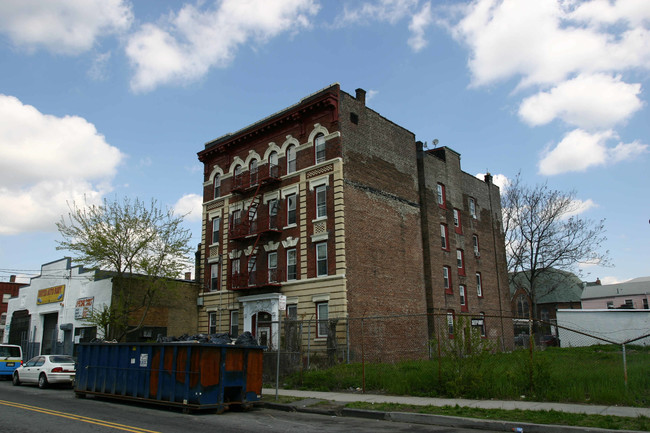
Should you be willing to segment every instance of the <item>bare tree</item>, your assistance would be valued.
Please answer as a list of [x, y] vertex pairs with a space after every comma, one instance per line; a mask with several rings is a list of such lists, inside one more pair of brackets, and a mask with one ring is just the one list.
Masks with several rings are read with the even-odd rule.
[[88, 267], [96, 268], [106, 272], [113, 280], [113, 292], [110, 306], [94, 312], [88, 321], [111, 334], [104, 336], [121, 340], [129, 333], [141, 328], [150, 310], [162, 294], [169, 295], [175, 284], [175, 280], [189, 264], [188, 256], [191, 250], [189, 243], [191, 236], [189, 230], [182, 227], [183, 216], [175, 216], [173, 210], [161, 210], [154, 199], [149, 205], [137, 199], [125, 199], [112, 201], [104, 200], [102, 205], [87, 205], [82, 206], [72, 203], [67, 218], [63, 216], [56, 226], [64, 239], [58, 242], [57, 249], [71, 251], [74, 255], [73, 260]]
[[[507, 188], [502, 196], [503, 221], [509, 274], [511, 279], [527, 292], [531, 302], [530, 315], [537, 318], [537, 299], [552, 292], [562, 285], [561, 276], [573, 271], [577, 273], [579, 264], [589, 264], [609, 265], [608, 252], [602, 253], [598, 251], [606, 238], [604, 220], [596, 222], [581, 218], [577, 214], [580, 204], [576, 199], [574, 191], [565, 192], [550, 189], [546, 183], [532, 187], [523, 184], [519, 174]], [[543, 280], [545, 287], [538, 287]], [[569, 271], [564, 273], [555, 270]]]

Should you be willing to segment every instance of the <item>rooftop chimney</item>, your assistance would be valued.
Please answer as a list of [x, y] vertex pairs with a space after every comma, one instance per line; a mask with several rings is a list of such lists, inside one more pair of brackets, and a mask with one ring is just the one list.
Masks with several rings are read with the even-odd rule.
[[191, 280], [191, 272], [185, 272], [185, 280]]
[[493, 183], [492, 182], [492, 176], [488, 171], [488, 173], [484, 175], [484, 181], [489, 184]]
[[358, 88], [356, 90], [356, 99], [360, 102], [365, 105], [366, 99], [366, 92], [364, 89]]
[[11, 275], [10, 277], [10, 281], [11, 283], [15, 283], [16, 281], [16, 275]]

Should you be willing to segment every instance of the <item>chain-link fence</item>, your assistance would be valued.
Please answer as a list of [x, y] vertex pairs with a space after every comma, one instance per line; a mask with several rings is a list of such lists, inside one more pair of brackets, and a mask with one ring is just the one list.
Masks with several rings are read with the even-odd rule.
[[[546, 388], [552, 376], [566, 375], [566, 380], [580, 381], [590, 374], [602, 381], [609, 380], [629, 384], [628, 368], [631, 353], [635, 371], [634, 380], [647, 382], [650, 375], [650, 329], [643, 326], [628, 331], [627, 337], [616, 339], [610, 334], [605, 336], [596, 329], [558, 324], [556, 320], [547, 321], [509, 317], [464, 314], [443, 312], [439, 314], [331, 319], [327, 321], [303, 320], [283, 320], [279, 322], [258, 323], [256, 333], [260, 343], [267, 346], [264, 365], [264, 381], [269, 385], [281, 386], [285, 378], [308, 371], [324, 369], [342, 364], [360, 364], [363, 377], [359, 386], [365, 391], [365, 366], [396, 363], [412, 360], [426, 361], [430, 366], [430, 375], [425, 382], [440, 390], [439, 395], [462, 396], [473, 386], [472, 396], [480, 398], [493, 398], [505, 395], [491, 385], [491, 389], [480, 390], [480, 384], [487, 375], [503, 375], [505, 386], [516, 386], [523, 391]], [[577, 358], [588, 356], [579, 354], [580, 348], [589, 348], [589, 356], [601, 357], [608, 366], [606, 371], [569, 365]]]

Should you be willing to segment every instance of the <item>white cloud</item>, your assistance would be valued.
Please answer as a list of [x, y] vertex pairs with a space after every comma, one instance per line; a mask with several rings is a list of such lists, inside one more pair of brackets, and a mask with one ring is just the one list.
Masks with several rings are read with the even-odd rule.
[[606, 129], [626, 120], [636, 112], [643, 107], [643, 102], [638, 97], [641, 91], [641, 84], [629, 84], [622, 82], [620, 76], [614, 77], [602, 74], [580, 75], [573, 79], [561, 83], [548, 92], [541, 92], [523, 100], [519, 110], [520, 117], [530, 125], [535, 126], [547, 124], [557, 117], [571, 125], [586, 129]]
[[[492, 183], [500, 188], [501, 194], [503, 194], [511, 182], [506, 175], [501, 174], [492, 175]], [[474, 176], [482, 181], [484, 181], [485, 173], [478, 173]]]
[[122, 0], [3, 0], [0, 4], [0, 32], [7, 34], [15, 45], [32, 50], [42, 47], [54, 53], [69, 54], [77, 54], [91, 49], [98, 38], [102, 36], [124, 32], [130, 27], [133, 17], [130, 4]]
[[430, 2], [426, 2], [418, 13], [412, 16], [409, 26], [409, 30], [413, 33], [411, 37], [408, 41], [409, 46], [416, 52], [421, 51], [427, 44], [425, 37], [425, 28], [429, 26], [432, 23], [431, 6]]
[[[650, 44], [646, 43], [650, 35], [650, 30], [644, 27], [645, 20], [619, 20], [619, 26], [594, 27], [585, 22], [589, 14], [570, 9], [574, 2], [526, 0], [477, 0], [468, 6], [466, 15], [453, 29], [454, 36], [468, 45], [472, 53], [469, 63], [475, 85], [483, 85], [515, 77], [521, 77], [520, 86], [555, 84], [569, 78], [572, 74], [623, 71], [633, 67], [650, 68]], [[620, 15], [627, 15], [623, 10], [625, 1], [612, 6]]]
[[0, 95], [0, 149], [0, 234], [12, 234], [28, 231], [55, 231], [54, 221], [69, 210], [65, 201], [83, 201], [84, 197], [91, 203], [98, 203], [102, 196], [111, 189], [109, 182], [115, 176], [117, 168], [124, 155], [116, 148], [108, 144], [95, 127], [84, 119], [76, 116], [58, 117], [41, 113], [33, 106], [25, 105], [15, 97]]
[[539, 172], [544, 175], [553, 175], [575, 171], [584, 171], [593, 166], [600, 166], [630, 159], [648, 151], [648, 146], [635, 141], [631, 143], [624, 143], [620, 142], [614, 147], [607, 147], [607, 142], [618, 138], [612, 130], [595, 133], [590, 133], [580, 129], [576, 129], [567, 134], [552, 150], [546, 152], [539, 164]]
[[310, 18], [318, 12], [319, 7], [314, 0], [224, 0], [205, 10], [193, 5], [184, 5], [178, 13], [173, 13], [166, 17], [158, 24], [146, 23], [128, 39], [126, 53], [136, 73], [131, 81], [131, 89], [137, 92], [149, 91], [162, 84], [175, 83], [196, 80], [204, 76], [211, 67], [222, 67], [229, 64], [238, 48], [249, 41], [263, 43], [284, 32], [294, 32], [310, 26]]
[[202, 221], [202, 209], [203, 199], [201, 196], [191, 193], [193, 194], [187, 194], [182, 197], [178, 200], [174, 206], [174, 213], [180, 215], [187, 215], [186, 220], [189, 221]]
[[366, 99], [368, 102], [370, 101], [379, 94], [379, 91], [370, 89], [372, 90], [368, 90], [366, 97]]
[[94, 58], [91, 66], [88, 71], [88, 76], [92, 79], [96, 81], [104, 81], [107, 77], [107, 66], [109, 61], [111, 57], [111, 52], [110, 51], [98, 54]]
[[584, 200], [580, 200], [576, 199], [572, 203], [570, 207], [572, 209], [563, 216], [568, 219], [570, 217], [579, 215], [593, 208], [598, 207], [598, 205], [591, 199]]

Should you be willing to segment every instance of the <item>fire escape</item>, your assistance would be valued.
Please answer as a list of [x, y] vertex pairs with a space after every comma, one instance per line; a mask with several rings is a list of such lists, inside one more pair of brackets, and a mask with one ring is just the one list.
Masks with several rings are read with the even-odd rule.
[[258, 267], [258, 258], [260, 251], [260, 241], [274, 235], [281, 233], [281, 226], [279, 222], [279, 201], [274, 201], [268, 206], [261, 206], [263, 193], [271, 186], [280, 182], [279, 165], [265, 164], [260, 166], [258, 170], [250, 170], [234, 177], [232, 190], [232, 194], [238, 194], [243, 202], [249, 202], [246, 208], [232, 214], [230, 225], [230, 240], [238, 243], [241, 250], [250, 248], [250, 253], [246, 262], [243, 254], [239, 259], [239, 269], [233, 269], [232, 264], [229, 268], [228, 289], [233, 290], [239, 290], [259, 288], [280, 287], [282, 279], [277, 267], [269, 267], [267, 262]]

